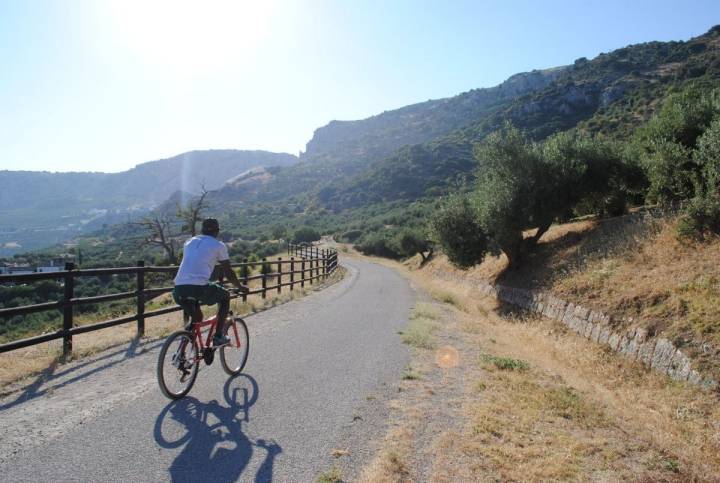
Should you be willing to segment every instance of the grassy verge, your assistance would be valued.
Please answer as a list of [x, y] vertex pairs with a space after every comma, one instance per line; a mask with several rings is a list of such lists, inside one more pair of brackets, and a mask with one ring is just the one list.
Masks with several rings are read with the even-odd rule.
[[[720, 407], [716, 396], [650, 372], [638, 364], [629, 362], [570, 332], [560, 324], [542, 318], [507, 315], [490, 299], [482, 298], [465, 284], [436, 280], [429, 271], [383, 261], [406, 275], [415, 286], [429, 294], [450, 293], [453, 298], [434, 296], [435, 301], [412, 314], [434, 312], [431, 350], [414, 350], [411, 365], [413, 377], [402, 377], [397, 398], [388, 402], [391, 412], [390, 427], [376, 454], [364, 470], [361, 481], [550, 481], [562, 480], [641, 481], [715, 481], [720, 473]], [[455, 353], [452, 364], [444, 363], [443, 353]]]
[[441, 256], [430, 264], [431, 268], [456, 273], [471, 283], [475, 280], [498, 282], [509, 286], [549, 292], [565, 300], [613, 316], [613, 323], [618, 329], [643, 328], [651, 335], [657, 334], [672, 341], [694, 360], [703, 372], [720, 380], [720, 263], [720, 238], [700, 243], [677, 239], [677, 220], [672, 217], [655, 217], [645, 213], [636, 213], [628, 216], [605, 220], [588, 220], [554, 226], [544, 235], [535, 254], [518, 270], [506, 271], [506, 257], [489, 257], [480, 265], [466, 272], [455, 271]]

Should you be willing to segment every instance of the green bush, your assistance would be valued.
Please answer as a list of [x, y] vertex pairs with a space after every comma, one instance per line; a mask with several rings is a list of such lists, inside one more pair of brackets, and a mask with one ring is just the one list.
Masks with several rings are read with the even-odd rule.
[[702, 170], [703, 180], [703, 195], [716, 194], [720, 193], [720, 115], [702, 135], [698, 140], [698, 145], [696, 153], [696, 159]]
[[468, 268], [482, 261], [487, 250], [487, 238], [482, 228], [479, 224], [475, 213], [472, 209], [467, 198], [459, 196], [453, 196], [433, 214], [431, 221], [431, 229], [433, 233], [433, 237], [438, 243], [450, 261], [457, 266], [463, 268]]
[[694, 89], [690, 89], [670, 97], [658, 114], [651, 119], [646, 126], [639, 130], [635, 142], [640, 146], [638, 150], [650, 184], [647, 200], [664, 204], [675, 204], [701, 194], [703, 182], [703, 165], [695, 155], [695, 150], [699, 143], [700, 137], [720, 114], [720, 90], [717, 89], [709, 93]]
[[351, 230], [346, 232], [341, 235], [342, 240], [343, 240], [349, 243], [353, 243], [354, 242], [363, 235], [363, 234], [362, 230]]
[[686, 207], [678, 222], [678, 235], [682, 238], [703, 239], [709, 234], [720, 234], [720, 198], [716, 195], [710, 195], [708, 196], [694, 198]]
[[271, 236], [272, 234], [273, 239], [278, 240], [283, 239], [287, 237], [287, 228], [283, 225], [276, 225], [272, 227]]
[[398, 259], [403, 257], [403, 253], [397, 243], [394, 239], [390, 239], [380, 234], [372, 234], [360, 244], [357, 245], [357, 249], [366, 255], [379, 256], [394, 259]]
[[294, 243], [300, 243], [304, 242], [308, 243], [319, 240], [321, 239], [320, 233], [316, 230], [310, 227], [302, 227], [295, 231], [293, 238]]
[[410, 257], [416, 254], [420, 254], [423, 260], [427, 259], [425, 252], [432, 252], [432, 243], [418, 231], [405, 230], [399, 237], [399, 245], [405, 256]]

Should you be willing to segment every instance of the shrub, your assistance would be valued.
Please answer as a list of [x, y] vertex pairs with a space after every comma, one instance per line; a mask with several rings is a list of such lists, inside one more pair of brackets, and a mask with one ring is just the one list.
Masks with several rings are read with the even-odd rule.
[[720, 118], [717, 118], [698, 140], [698, 145], [696, 153], [696, 159], [702, 170], [703, 178], [703, 194], [716, 194], [720, 193]]
[[693, 156], [693, 152], [698, 145], [701, 136], [720, 114], [720, 90], [707, 93], [694, 89], [690, 89], [669, 98], [658, 114], [651, 119], [646, 126], [639, 130], [635, 140], [640, 146], [643, 166], [646, 170], [650, 185], [647, 199], [665, 204], [673, 204], [700, 194], [703, 178], [701, 163]]
[[342, 234], [341, 237], [343, 240], [349, 243], [352, 243], [362, 236], [363, 233], [362, 230], [351, 230]]
[[270, 262], [266, 261], [262, 261], [260, 269], [260, 273], [266, 275], [274, 272], [273, 271], [273, 270]]
[[525, 371], [529, 369], [529, 364], [523, 360], [504, 357], [499, 357], [486, 354], [481, 355], [481, 362], [492, 365], [501, 370], [518, 371]]
[[[409, 257], [419, 253], [424, 261], [432, 254], [432, 243], [418, 232], [414, 231], [404, 231], [399, 238], [399, 245], [404, 255]], [[424, 254], [429, 251], [429, 255]]]
[[318, 231], [310, 227], [302, 227], [295, 231], [293, 238], [294, 243], [300, 243], [304, 242], [309, 243], [315, 241], [320, 240], [320, 235]]
[[272, 227], [272, 232], [271, 232], [273, 239], [278, 240], [286, 238], [287, 234], [287, 228], [283, 225], [276, 225]]
[[720, 198], [716, 195], [710, 195], [703, 197], [697, 197], [692, 200], [685, 209], [678, 223], [678, 235], [682, 238], [703, 239], [709, 234], [720, 234]]
[[439, 244], [451, 262], [461, 268], [468, 268], [481, 262], [487, 250], [487, 239], [483, 230], [479, 224], [467, 198], [456, 196], [451, 198], [433, 214], [431, 225], [434, 238]]
[[403, 253], [396, 241], [387, 238], [380, 234], [372, 234], [360, 244], [357, 247], [363, 254], [384, 257], [394, 259], [402, 258]]

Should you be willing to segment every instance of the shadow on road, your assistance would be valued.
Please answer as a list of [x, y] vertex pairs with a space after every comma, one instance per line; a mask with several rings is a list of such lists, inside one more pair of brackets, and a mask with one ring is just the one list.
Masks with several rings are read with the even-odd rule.
[[160, 447], [168, 449], [183, 447], [168, 469], [172, 482], [198, 481], [235, 482], [246, 468], [252, 457], [254, 448], [261, 448], [266, 454], [255, 476], [255, 482], [271, 482], [275, 457], [282, 452], [282, 448], [275, 442], [262, 439], [253, 442], [243, 433], [241, 424], [249, 421], [249, 409], [257, 400], [259, 391], [256, 381], [249, 375], [240, 375], [228, 380], [224, 387], [225, 405], [213, 400], [204, 404], [193, 397], [185, 397], [166, 406], [157, 417], [154, 429], [154, 438]]
[[[133, 339], [127, 348], [110, 352], [100, 357], [91, 357], [88, 361], [72, 365], [58, 372], [55, 371], [64, 366], [59, 362], [60, 358], [55, 359], [50, 366], [38, 374], [33, 382], [23, 388], [15, 399], [0, 405], [0, 412], [44, 395], [50, 390], [55, 390], [76, 382], [81, 381], [94, 374], [114, 366], [124, 361], [141, 355], [161, 345], [163, 341], [153, 341], [142, 343], [137, 339]], [[71, 373], [76, 373], [73, 377], [63, 379]]]

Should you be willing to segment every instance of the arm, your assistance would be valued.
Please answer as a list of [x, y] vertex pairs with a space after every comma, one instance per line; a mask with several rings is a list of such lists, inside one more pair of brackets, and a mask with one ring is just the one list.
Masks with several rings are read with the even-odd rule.
[[237, 288], [244, 292], [248, 291], [246, 286], [242, 286], [235, 272], [232, 268], [229, 260], [223, 260], [219, 262], [222, 270], [226, 279], [230, 282], [234, 284]]

